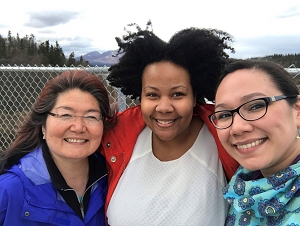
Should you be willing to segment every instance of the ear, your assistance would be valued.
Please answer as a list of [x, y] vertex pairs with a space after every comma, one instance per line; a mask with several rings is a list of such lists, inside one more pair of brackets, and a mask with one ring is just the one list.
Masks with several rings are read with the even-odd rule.
[[296, 110], [297, 114], [297, 127], [300, 128], [300, 95], [298, 95], [297, 99], [298, 97], [296, 104], [295, 102], [294, 109]]
[[42, 125], [42, 133], [45, 134], [45, 125]]

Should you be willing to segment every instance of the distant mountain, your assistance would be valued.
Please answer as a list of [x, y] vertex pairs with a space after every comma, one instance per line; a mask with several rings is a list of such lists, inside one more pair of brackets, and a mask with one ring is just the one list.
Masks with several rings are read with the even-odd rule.
[[[110, 51], [105, 51], [102, 53], [98, 51], [93, 51], [86, 54], [82, 56], [84, 61], [88, 61], [90, 66], [97, 66], [101, 67], [105, 66], [109, 67], [114, 64], [118, 63], [119, 60], [122, 55], [123, 54], [116, 56], [118, 57], [114, 57], [112, 56], [117, 54], [117, 50], [108, 50]], [[298, 69], [300, 66], [300, 53], [298, 54], [275, 54], [262, 57], [249, 58], [251, 59], [258, 60], [256, 59], [273, 61], [280, 64], [284, 67], [287, 68], [294, 64]], [[80, 57], [75, 57], [76, 61], [80, 61]]]
[[[120, 56], [114, 57], [112, 56], [115, 55], [117, 52], [117, 50], [111, 50], [101, 53], [98, 51], [96, 51], [90, 52], [84, 55], [82, 55], [84, 61], [89, 61], [89, 65], [92, 66], [108, 66], [108, 67], [114, 64], [118, 63]], [[80, 57], [75, 57], [76, 61], [80, 61]]]

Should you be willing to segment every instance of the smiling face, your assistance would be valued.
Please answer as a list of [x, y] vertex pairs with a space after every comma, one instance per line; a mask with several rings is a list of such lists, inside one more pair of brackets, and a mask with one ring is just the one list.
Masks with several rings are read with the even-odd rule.
[[[43, 128], [47, 144], [54, 160], [57, 161], [68, 159], [83, 159], [95, 152], [99, 146], [103, 135], [103, 122], [101, 121], [95, 125], [85, 125], [83, 121], [82, 117], [76, 117], [76, 121], [63, 123], [56, 118], [49, 115]], [[78, 89], [74, 89], [61, 93], [58, 97], [55, 105], [50, 112], [57, 114], [69, 114], [79, 116], [90, 116], [101, 117], [101, 111], [98, 102], [89, 92], [83, 92]]]
[[[249, 170], [257, 170], [261, 169], [262, 174], [266, 177], [271, 175], [288, 166], [300, 154], [297, 136], [297, 126], [299, 126], [299, 100], [292, 108], [286, 100], [280, 100], [269, 104], [266, 115], [260, 119], [255, 121], [247, 121], [241, 118], [238, 114], [234, 113], [233, 123], [229, 128], [225, 129], [217, 130], [221, 142], [230, 155], [234, 158], [244, 167]], [[276, 88], [269, 76], [264, 72], [252, 69], [242, 69], [229, 74], [223, 79], [216, 93], [216, 107], [215, 111], [224, 110], [231, 110], [248, 101], [258, 98], [282, 95], [282, 92]]]
[[190, 125], [193, 113], [193, 108], [195, 105], [195, 99], [190, 81], [188, 72], [183, 68], [170, 62], [159, 62], [148, 65], [143, 72], [142, 82], [141, 105], [142, 113], [144, 120], [147, 125], [153, 132], [153, 136], [165, 141], [169, 141], [174, 139], [180, 135], [184, 135]]

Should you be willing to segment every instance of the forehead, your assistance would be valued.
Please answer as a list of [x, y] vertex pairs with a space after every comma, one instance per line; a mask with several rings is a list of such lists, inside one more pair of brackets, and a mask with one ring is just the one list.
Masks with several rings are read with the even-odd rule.
[[82, 91], [79, 89], [73, 89], [60, 93], [58, 96], [54, 108], [65, 106], [65, 107], [69, 107], [73, 109], [87, 110], [88, 109], [100, 109], [99, 104], [96, 98], [88, 92], [84, 91]]
[[181, 83], [185, 83], [186, 85], [190, 85], [190, 77], [188, 71], [184, 68], [171, 62], [155, 62], [157, 63], [150, 64], [146, 66], [143, 72], [142, 80], [143, 86], [147, 83], [168, 84]]
[[222, 81], [219, 86], [217, 90], [216, 97], [216, 103], [222, 101], [226, 101], [231, 100], [236, 101], [245, 96], [254, 93], [260, 93], [266, 96], [270, 96], [279, 94], [281, 92], [277, 88], [269, 75], [263, 71], [254, 69], [241, 69], [243, 70], [238, 70], [232, 73], [229, 73]]

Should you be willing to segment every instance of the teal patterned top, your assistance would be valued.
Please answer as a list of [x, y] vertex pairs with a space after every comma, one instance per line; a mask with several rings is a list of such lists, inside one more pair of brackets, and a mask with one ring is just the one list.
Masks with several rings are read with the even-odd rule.
[[256, 171], [249, 171], [242, 167], [239, 168], [227, 186], [223, 190], [224, 198], [231, 204], [225, 225], [228, 226], [232, 226], [236, 225], [245, 226], [263, 225], [270, 226], [300, 226], [300, 162], [299, 162], [284, 169], [270, 177], [266, 178], [262, 178], [254, 180], [253, 176]]

